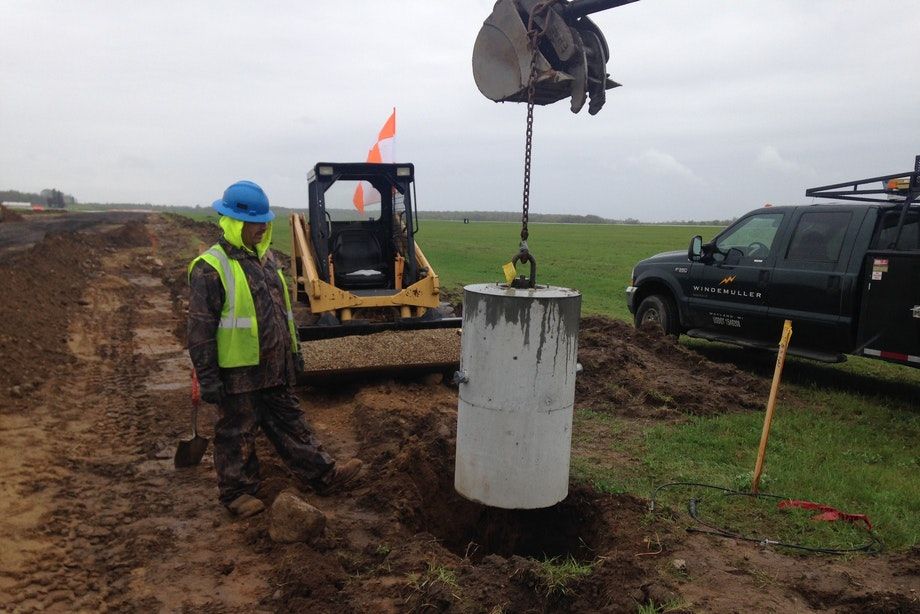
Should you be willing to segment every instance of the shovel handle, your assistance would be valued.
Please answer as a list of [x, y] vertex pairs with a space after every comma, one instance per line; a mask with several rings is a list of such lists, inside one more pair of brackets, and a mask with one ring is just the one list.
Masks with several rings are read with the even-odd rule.
[[200, 386], [195, 369], [192, 367], [191, 374], [191, 398], [193, 405], [197, 406], [200, 404], [201, 398]]
[[196, 371], [192, 367], [191, 374], [191, 391], [192, 411], [191, 416], [192, 422], [193, 438], [198, 438], [197, 427], [197, 418], [201, 399], [200, 388], [200, 384], [198, 380]]

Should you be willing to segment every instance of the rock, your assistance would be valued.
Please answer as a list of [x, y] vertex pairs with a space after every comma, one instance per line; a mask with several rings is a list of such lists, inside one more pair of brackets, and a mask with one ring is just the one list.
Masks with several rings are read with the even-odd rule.
[[666, 587], [656, 583], [651, 583], [646, 589], [647, 596], [649, 601], [656, 604], [665, 604], [678, 600], [678, 595], [671, 591]]
[[443, 375], [439, 373], [433, 373], [425, 376], [423, 380], [427, 386], [434, 386], [439, 385], [443, 383]]
[[680, 558], [676, 558], [671, 561], [671, 563], [673, 570], [680, 574], [687, 574], [687, 564], [685, 560]]
[[638, 604], [645, 604], [646, 600], [645, 594], [641, 588], [635, 588], [629, 592], [629, 595], [632, 600]]
[[325, 515], [318, 509], [303, 500], [295, 489], [287, 489], [278, 495], [270, 508], [268, 521], [269, 527], [269, 535], [273, 541], [282, 543], [299, 542], [305, 542], [320, 536], [324, 532], [326, 521]]
[[148, 458], [151, 458], [155, 460], [165, 460], [173, 458], [175, 454], [176, 446], [174, 445], [164, 445], [158, 449], [154, 450], [152, 453], [148, 453]]

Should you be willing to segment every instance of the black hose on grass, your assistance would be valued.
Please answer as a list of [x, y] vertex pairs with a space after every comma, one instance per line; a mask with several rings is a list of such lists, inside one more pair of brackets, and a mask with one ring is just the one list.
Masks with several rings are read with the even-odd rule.
[[[860, 546], [851, 548], [827, 548], [806, 546], [801, 544], [794, 544], [766, 538], [753, 537], [708, 523], [699, 516], [700, 499], [692, 498], [688, 501], [688, 513], [696, 522], [706, 528], [690, 527], [685, 528], [686, 532], [715, 535], [755, 543], [766, 546], [777, 546], [811, 552], [827, 554], [842, 554], [859, 552], [876, 553], [882, 550], [883, 544], [870, 528], [866, 530], [870, 537], [868, 542]], [[658, 494], [661, 489], [670, 487], [685, 486], [705, 488], [722, 491], [726, 496], [740, 496], [784, 501], [792, 498], [766, 493], [755, 493], [745, 492], [714, 485], [692, 482], [672, 482], [657, 486], [651, 494], [650, 511], [654, 511]]]

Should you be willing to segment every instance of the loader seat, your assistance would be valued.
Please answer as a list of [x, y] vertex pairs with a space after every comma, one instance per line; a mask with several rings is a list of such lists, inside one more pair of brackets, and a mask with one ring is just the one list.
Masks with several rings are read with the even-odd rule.
[[347, 228], [338, 232], [333, 240], [332, 256], [335, 272], [335, 285], [346, 289], [353, 288], [379, 288], [387, 286], [387, 272], [388, 268], [379, 239], [371, 230], [363, 228]]

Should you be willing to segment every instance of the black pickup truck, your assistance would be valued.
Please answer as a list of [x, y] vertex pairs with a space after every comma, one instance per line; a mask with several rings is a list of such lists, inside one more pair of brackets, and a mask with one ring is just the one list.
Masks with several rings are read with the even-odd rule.
[[763, 348], [776, 349], [784, 320], [791, 320], [794, 328], [789, 353], [827, 362], [842, 362], [846, 354], [863, 355], [920, 367], [920, 156], [916, 156], [915, 171], [808, 189], [805, 195], [845, 201], [805, 206], [769, 206], [747, 213], [704, 245], [700, 236], [693, 238], [687, 251], [661, 253], [638, 263], [633, 270], [631, 285], [627, 288], [628, 304], [637, 326], [655, 321], [668, 333]]

